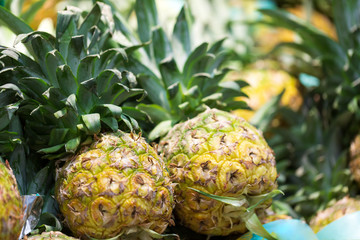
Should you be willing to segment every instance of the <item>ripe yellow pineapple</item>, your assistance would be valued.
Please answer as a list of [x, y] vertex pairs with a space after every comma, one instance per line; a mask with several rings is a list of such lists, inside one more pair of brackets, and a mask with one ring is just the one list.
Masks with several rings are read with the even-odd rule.
[[[255, 31], [255, 36], [256, 43], [262, 52], [267, 52], [273, 49], [278, 43], [283, 42], [293, 42], [297, 40], [296, 34], [292, 31], [286, 29], [280, 28], [271, 28], [264, 26], [259, 26]], [[311, 17], [311, 24], [315, 27], [320, 30], [331, 38], [335, 39], [337, 38], [336, 34], [336, 30], [334, 26], [328, 18], [324, 15], [318, 12], [313, 11]], [[289, 12], [300, 18], [305, 19], [306, 15], [304, 8], [302, 6], [298, 6], [293, 8], [283, 9]]]
[[258, 216], [262, 224], [264, 224], [278, 220], [292, 219], [292, 217], [288, 215], [274, 212], [270, 207], [263, 212], [261, 212]]
[[[68, 227], [80, 238], [89, 238], [106, 239], [122, 235], [139, 233], [141, 236], [161, 234], [172, 220], [173, 198], [173, 185], [170, 181], [163, 161], [145, 140], [135, 134], [120, 132], [124, 128], [132, 132], [139, 129], [139, 124], [134, 115], [146, 122], [147, 118], [134, 108], [123, 106], [124, 101], [145, 93], [143, 89], [136, 88], [136, 78], [130, 71], [122, 70], [128, 58], [123, 48], [114, 48], [102, 51], [102, 46], [113, 40], [109, 30], [110, 6], [97, 2], [86, 17], [77, 9], [69, 8], [59, 12], [58, 19], [61, 24], [57, 26], [57, 35], [53, 36], [43, 32], [32, 32], [21, 35], [26, 42], [32, 46], [37, 46], [31, 58], [14, 49], [2, 48], [0, 50], [17, 67], [8, 76], [6, 71], [0, 71], [0, 78], [5, 80], [7, 76], [23, 91], [27, 93], [22, 114], [26, 122], [27, 130], [33, 134], [27, 135], [30, 148], [49, 160], [67, 159], [65, 165], [58, 173], [55, 196]], [[24, 84], [17, 84], [23, 81], [30, 80]]]
[[60, 170], [56, 190], [56, 198], [60, 205], [60, 209], [64, 216], [67, 224], [76, 236], [89, 236], [100, 239], [114, 237], [122, 233], [129, 233], [143, 229], [151, 229], [161, 234], [172, 221], [171, 217], [173, 205], [173, 188], [163, 162], [152, 147], [141, 137], [134, 134], [120, 132], [102, 135], [98, 140], [75, 156]]
[[60, 232], [56, 232], [52, 231], [50, 232], [44, 232], [41, 234], [28, 237], [25, 237], [24, 240], [76, 240], [76, 238], [71, 237], [67, 236], [64, 234]]
[[[35, 15], [33, 19], [31, 21], [29, 25], [34, 29], [37, 29], [42, 20], [46, 18], [50, 18], [53, 22], [55, 26], [56, 23], [57, 13], [56, 5], [62, 0], [46, 0], [42, 6]], [[39, 1], [37, 0], [25, 0], [24, 3], [23, 8], [23, 12], [28, 11], [31, 6], [37, 2]]]
[[317, 213], [316, 216], [311, 219], [310, 224], [311, 228], [316, 232], [320, 231], [322, 228], [334, 221], [348, 214], [358, 211], [360, 211], [360, 203], [359, 199], [351, 198], [347, 196], [338, 201], [333, 205], [329, 207], [324, 210]]
[[23, 213], [22, 200], [18, 189], [16, 180], [7, 162], [7, 166], [0, 161], [0, 240], [14, 240], [19, 238], [23, 224]]
[[[194, 191], [190, 187], [214, 195], [232, 197], [244, 197], [255, 196], [270, 192], [276, 188], [277, 174], [273, 152], [267, 144], [260, 132], [243, 119], [229, 113], [214, 109], [209, 109], [194, 118], [174, 126], [172, 130], [161, 140], [159, 146], [164, 156], [172, 178], [177, 185], [175, 189], [176, 201], [175, 214], [182, 224], [199, 233], [211, 235], [227, 235], [233, 233], [242, 233], [246, 231], [245, 224], [242, 220], [243, 210], [209, 198]], [[261, 212], [269, 206], [269, 201], [258, 206], [257, 211]]]
[[353, 177], [354, 179], [358, 184], [360, 187], [360, 134], [359, 136], [358, 134], [352, 142], [350, 148], [350, 162], [349, 166]]
[[237, 100], [245, 101], [253, 110], [242, 109], [236, 110], [233, 112], [249, 121], [252, 118], [256, 111], [258, 110], [273, 97], [278, 96], [284, 89], [285, 91], [281, 100], [281, 104], [289, 107], [295, 111], [301, 107], [303, 101], [298, 85], [298, 81], [288, 73], [280, 69], [275, 62], [269, 61], [259, 61], [238, 74], [239, 76], [231, 76], [230, 78], [236, 79], [240, 78], [246, 81], [250, 85], [243, 88], [243, 92], [247, 94], [249, 98], [241, 97], [237, 98]]

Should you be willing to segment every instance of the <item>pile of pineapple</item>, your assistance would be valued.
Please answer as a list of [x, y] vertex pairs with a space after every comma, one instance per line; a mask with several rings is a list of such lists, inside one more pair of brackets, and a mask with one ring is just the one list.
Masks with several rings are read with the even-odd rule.
[[[170, 35], [159, 21], [155, 0], [136, 0], [133, 5], [137, 23], [134, 29], [117, 10], [115, 1], [98, 1], [87, 11], [70, 5], [57, 13], [55, 33], [35, 31], [26, 23], [4, 8], [0, 7], [0, 18], [17, 36], [13, 47], [0, 47], [0, 154], [0, 240], [28, 239], [164, 239], [179, 238], [178, 234], [185, 239], [202, 239], [206, 236], [239, 236], [249, 231], [273, 240], [272, 235], [265, 235], [261, 224], [278, 219], [290, 219], [288, 215], [278, 215], [270, 209], [273, 197], [281, 192], [278, 188], [279, 175], [272, 145], [285, 144], [278, 135], [265, 128], [271, 138], [269, 143], [258, 128], [245, 120], [244, 110], [250, 110], [246, 101], [248, 82], [227, 78], [232, 55], [223, 47], [225, 39], [219, 39], [211, 44], [204, 42], [196, 46], [191, 31], [191, 14], [185, 4], [181, 9]], [[343, 215], [345, 206], [355, 206], [349, 213], [360, 210], [357, 200], [345, 197], [331, 210], [327, 210], [311, 220], [312, 227], [317, 230]], [[29, 219], [21, 195], [40, 193], [44, 200], [41, 217], [28, 230]], [[295, 106], [290, 110], [298, 114], [304, 109], [300, 92], [294, 87], [296, 98], [291, 100]], [[289, 132], [298, 127], [287, 122], [284, 126]], [[357, 164], [355, 159], [351, 166], [355, 173]], [[358, 159], [356, 149], [350, 156]], [[337, 217], [329, 219], [329, 214]]]

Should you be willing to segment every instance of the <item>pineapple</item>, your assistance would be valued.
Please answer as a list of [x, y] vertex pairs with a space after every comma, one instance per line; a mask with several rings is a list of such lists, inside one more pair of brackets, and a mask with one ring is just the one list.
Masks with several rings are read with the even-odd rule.
[[[262, 52], [267, 52], [271, 50], [278, 44], [282, 42], [297, 42], [298, 40], [297, 34], [291, 30], [286, 29], [282, 28], [270, 28], [266, 26], [261, 26], [257, 29], [255, 29], [254, 37], [257, 45]], [[328, 36], [333, 39], [337, 38], [336, 34], [336, 30], [332, 22], [324, 15], [316, 11], [311, 12], [310, 24], [312, 25], [321, 31]], [[298, 6], [296, 7], [283, 9], [286, 11], [302, 19], [306, 19], [306, 12], [304, 6]]]
[[[239, 97], [238, 100], [246, 101], [252, 110], [243, 109], [235, 110], [234, 113], [250, 121], [254, 114], [258, 110], [273, 97], [278, 96], [284, 89], [284, 93], [281, 100], [281, 105], [290, 107], [291, 109], [295, 111], [299, 110], [302, 104], [302, 97], [298, 87], [298, 81], [288, 73], [280, 69], [276, 63], [271, 61], [258, 61], [253, 65], [246, 68], [245, 70], [238, 73], [249, 85], [243, 88], [243, 91], [247, 94], [248, 98], [244, 97]], [[237, 74], [230, 77], [232, 78], [236, 78]]]
[[[250, 196], [255, 196], [270, 192], [276, 188], [277, 174], [273, 152], [269, 147], [259, 131], [244, 120], [229, 113], [213, 109], [209, 109], [196, 117], [175, 126], [161, 141], [159, 147], [163, 153], [173, 179], [177, 185], [175, 194], [177, 204], [175, 210], [176, 215], [184, 225], [199, 233], [211, 235], [228, 235], [232, 233], [242, 233], [246, 231], [245, 224], [242, 220], [243, 210], [218, 202], [193, 191], [190, 187], [215, 195], [231, 197]], [[265, 202], [256, 209], [261, 212], [269, 206], [269, 202]]]
[[343, 198], [339, 200], [331, 206], [319, 212], [311, 219], [310, 224], [311, 228], [316, 232], [320, 231], [323, 227], [327, 226], [330, 223], [348, 214], [358, 211], [360, 211], [360, 201], [357, 199], [346, 196], [346, 197]]
[[67, 236], [64, 234], [60, 232], [50, 231], [52, 232], [43, 232], [42, 234], [30, 236], [31, 237], [25, 237], [25, 239], [23, 240], [76, 240], [76, 238], [71, 237]]
[[0, 162], [0, 180], [1, 178], [0, 187], [0, 239], [5, 240], [14, 240], [19, 238], [23, 224], [23, 213], [22, 200], [18, 189], [16, 180], [8, 163], [8, 161], [6, 165]]
[[[37, 29], [42, 20], [46, 18], [50, 18], [53, 22], [55, 26], [56, 22], [57, 12], [56, 5], [62, 0], [46, 0], [48, 1], [44, 1], [43, 5], [41, 7], [36, 13], [32, 19], [29, 24], [33, 29]], [[35, 0], [25, 0], [23, 4], [22, 11], [24, 13], [29, 11], [32, 5], [33, 6], [37, 1]]]
[[[175, 198], [177, 203], [175, 207], [176, 216], [182, 224], [199, 233], [213, 235], [227, 235], [233, 233], [246, 231], [246, 224], [242, 219], [249, 204], [239, 208], [210, 199], [187, 187], [192, 187], [209, 194], [244, 198], [266, 194], [275, 189], [277, 176], [274, 155], [259, 132], [242, 119], [223, 111], [228, 111], [246, 107], [243, 101], [235, 101], [235, 97], [244, 96], [241, 88], [247, 84], [242, 81], [223, 81], [229, 69], [223, 68], [229, 57], [222, 47], [224, 39], [219, 40], [209, 47], [209, 43], [203, 43], [194, 48], [190, 28], [188, 8], [184, 7], [177, 18], [171, 38], [170, 39], [158, 22], [155, 1], [137, 0], [135, 6], [138, 23], [138, 35], [131, 35], [131, 29], [124, 30], [125, 24], [120, 24], [122, 19], [117, 19], [115, 28], [122, 32], [129, 42], [135, 43], [152, 41], [129, 58], [126, 67], [138, 75], [139, 83], [149, 94], [136, 108], [146, 112], [151, 118], [155, 126], [148, 136], [149, 140], [160, 141], [159, 151], [164, 157], [171, 176], [176, 186]], [[262, 211], [271, 204], [269, 200], [257, 207], [258, 211]]]
[[360, 143], [360, 135], [357, 135], [351, 143], [350, 148], [350, 162], [349, 167], [351, 171], [353, 178], [358, 184], [360, 187], [360, 147], [359, 149]]
[[65, 221], [75, 235], [80, 236], [88, 235], [94, 238], [101, 239], [117, 236], [121, 233], [131, 232], [140, 228], [151, 229], [162, 234], [171, 220], [173, 204], [173, 190], [171, 182], [162, 160], [155, 151], [142, 137], [129, 133], [118, 132], [104, 134], [90, 146], [86, 147], [68, 161], [59, 173], [56, 189], [56, 197], [60, 205], [60, 210], [65, 216]]
[[288, 215], [280, 213], [278, 213], [274, 212], [271, 208], [269, 208], [267, 209], [259, 215], [259, 217], [260, 221], [264, 224], [275, 221], [280, 220], [292, 219], [292, 217]]
[[[67, 226], [80, 238], [90, 238], [105, 239], [139, 232], [140, 236], [161, 234], [172, 221], [171, 217], [173, 205], [173, 185], [170, 181], [163, 161], [146, 141], [137, 134], [120, 132], [124, 128], [139, 132], [139, 123], [147, 121], [146, 115], [124, 103], [131, 98], [137, 99], [138, 95], [145, 96], [145, 90], [134, 87], [137, 81], [132, 73], [126, 70], [118, 71], [127, 59], [127, 54], [123, 48], [108, 49], [104, 46], [111, 46], [113, 32], [111, 7], [101, 3], [96, 3], [92, 10], [82, 19], [82, 10], [72, 7], [59, 12], [55, 37], [47, 33], [35, 31], [20, 35], [17, 41], [22, 41], [31, 53], [33, 59], [14, 49], [8, 48], [0, 48], [5, 63], [0, 73], [0, 77], [21, 89], [24, 99], [18, 111], [25, 125], [24, 134], [31, 150], [35, 150], [48, 160], [62, 160], [67, 163], [59, 169], [55, 195]], [[57, 166], [61, 165], [63, 161], [57, 161]], [[24, 24], [17, 18], [18, 23]]]

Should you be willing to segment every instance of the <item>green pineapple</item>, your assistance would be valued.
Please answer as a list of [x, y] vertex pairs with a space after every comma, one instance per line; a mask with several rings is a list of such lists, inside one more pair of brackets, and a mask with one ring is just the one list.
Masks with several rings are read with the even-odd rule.
[[0, 187], [0, 239], [7, 240], [13, 240], [19, 238], [23, 224], [23, 211], [22, 200], [18, 189], [16, 180], [8, 163], [6, 165], [0, 162], [0, 180], [1, 178]]
[[76, 240], [76, 238], [71, 237], [67, 236], [64, 234], [60, 232], [50, 231], [52, 232], [43, 232], [42, 234], [36, 235], [31, 236], [24, 239], [31, 240]]
[[[160, 140], [159, 150], [164, 157], [171, 176], [176, 186], [176, 216], [182, 224], [199, 233], [213, 235], [228, 235], [233, 233], [246, 231], [245, 210], [249, 206], [250, 198], [272, 192], [276, 187], [277, 176], [274, 156], [260, 133], [241, 118], [236, 117], [225, 111], [246, 107], [244, 102], [235, 101], [236, 97], [244, 95], [240, 87], [247, 85], [242, 81], [222, 81], [230, 69], [224, 68], [229, 55], [222, 49], [223, 39], [209, 47], [209, 43], [203, 43], [194, 48], [190, 27], [189, 14], [186, 5], [181, 11], [175, 24], [172, 36], [168, 36], [158, 23], [155, 1], [145, 1], [137, 0], [135, 6], [138, 23], [138, 34], [131, 34], [131, 30], [124, 30], [125, 24], [118, 18], [115, 26], [133, 45], [152, 41], [129, 58], [126, 67], [137, 74], [140, 86], [146, 90], [148, 95], [143, 102], [135, 107], [148, 114], [156, 126], [148, 135], [150, 140]], [[187, 188], [192, 187], [207, 194], [236, 197], [244, 199], [242, 207], [236, 207], [213, 200]], [[256, 211], [262, 211], [270, 205], [272, 201], [265, 201], [256, 207]]]
[[[22, 41], [32, 55], [33, 59], [14, 49], [1, 47], [0, 51], [5, 62], [0, 77], [17, 86], [24, 96], [19, 113], [25, 123], [24, 134], [31, 149], [43, 154], [44, 158], [57, 160], [61, 159], [67, 162], [58, 172], [55, 195], [67, 226], [80, 238], [90, 238], [105, 239], [138, 232], [142, 235], [152, 236], [163, 233], [166, 227], [173, 222], [171, 218], [173, 206], [173, 188], [162, 160], [153, 149], [141, 136], [134, 133], [125, 133], [118, 130], [127, 127], [132, 131], [139, 130], [139, 122], [133, 116], [146, 123], [146, 115], [131, 106], [126, 106], [125, 101], [146, 93], [143, 89], [135, 88], [136, 80], [133, 74], [127, 70], [117, 71], [127, 60], [127, 54], [123, 48], [100, 50], [111, 46], [113, 30], [112, 25], [113, 21], [110, 6], [98, 2], [91, 11], [82, 19], [80, 9], [71, 7], [59, 12], [55, 37], [45, 32], [30, 32], [19, 36], [17, 41]], [[17, 18], [12, 18], [18, 25], [24, 24]], [[56, 165], [50, 161], [49, 166]]]

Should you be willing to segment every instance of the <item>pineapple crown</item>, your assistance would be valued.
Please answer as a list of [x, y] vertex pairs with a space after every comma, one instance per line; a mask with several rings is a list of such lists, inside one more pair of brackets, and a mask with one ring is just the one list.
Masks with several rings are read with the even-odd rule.
[[21, 102], [19, 112], [25, 122], [25, 131], [30, 145], [50, 158], [57, 158], [68, 152], [74, 152], [93, 135], [107, 129], [114, 131], [125, 125], [131, 130], [139, 128], [138, 123], [131, 115], [136, 115], [140, 119], [145, 116], [140, 111], [130, 107], [122, 106], [127, 99], [140, 95], [144, 97], [146, 93], [143, 89], [135, 88], [136, 78], [131, 72], [124, 70], [118, 71], [128, 59], [125, 50], [121, 48], [110, 48], [105, 45], [111, 45], [111, 39], [113, 34], [114, 24], [110, 7], [102, 3], [96, 3], [90, 12], [82, 19], [82, 10], [73, 7], [69, 7], [58, 13], [56, 32], [56, 36], [44, 32], [34, 31], [19, 19], [2, 9], [0, 17], [11, 26], [11, 22], [15, 22], [14, 32], [18, 33], [22, 28], [26, 32], [17, 37], [15, 44], [22, 42], [28, 50], [31, 57], [12, 48], [0, 47], [2, 65], [0, 69], [0, 83], [2, 89], [8, 88], [17, 89], [24, 98]]
[[185, 5], [181, 10], [176, 20], [171, 37], [169, 37], [159, 23], [156, 5], [154, 0], [137, 0], [135, 4], [135, 11], [138, 24], [136, 33], [132, 32], [119, 14], [115, 14], [115, 30], [122, 39], [127, 39], [129, 44], [124, 46], [124, 41], [118, 44], [123, 47], [129, 47], [143, 44], [145, 48], [141, 48], [129, 57], [125, 67], [135, 73], [141, 87], [146, 90], [148, 94], [144, 103], [138, 104], [136, 108], [148, 114], [156, 126], [149, 134], [149, 139], [153, 140], [167, 133], [174, 124], [204, 111], [207, 107], [216, 108], [227, 111], [246, 107], [245, 102], [235, 101], [234, 97], [245, 96], [240, 89], [247, 84], [241, 80], [235, 81], [223, 81], [225, 76], [231, 70], [223, 67], [230, 54], [221, 47], [225, 39], [221, 39], [210, 46], [205, 42], [196, 47], [192, 46], [191, 23], [191, 18], [189, 10]]

